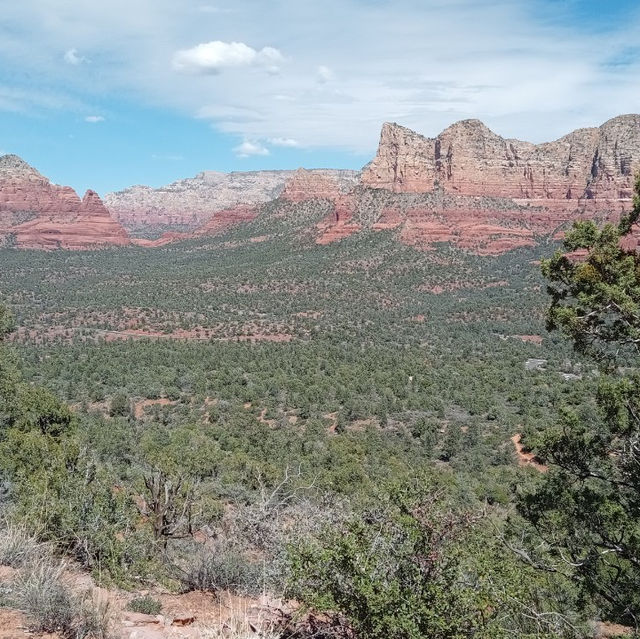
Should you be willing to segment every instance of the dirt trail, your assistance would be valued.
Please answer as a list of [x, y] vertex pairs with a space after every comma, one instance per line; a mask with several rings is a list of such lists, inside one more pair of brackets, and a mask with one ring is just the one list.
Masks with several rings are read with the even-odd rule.
[[548, 471], [548, 466], [541, 464], [535, 455], [536, 454], [525, 452], [523, 444], [521, 442], [522, 435], [520, 433], [516, 433], [511, 439], [515, 447], [519, 462], [520, 467], [531, 466], [540, 472], [545, 473]]

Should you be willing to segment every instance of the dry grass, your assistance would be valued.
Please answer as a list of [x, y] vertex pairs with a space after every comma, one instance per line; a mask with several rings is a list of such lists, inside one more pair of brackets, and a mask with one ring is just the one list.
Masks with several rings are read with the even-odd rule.
[[66, 567], [64, 563], [56, 561], [50, 557], [37, 562], [23, 565], [15, 581], [12, 596], [12, 603], [26, 614], [33, 632], [56, 632], [65, 639], [113, 639], [112, 629], [113, 621], [111, 608], [108, 600], [97, 597], [93, 592], [86, 592], [80, 595], [73, 593], [64, 582]]
[[36, 563], [41, 560], [44, 560], [49, 554], [49, 548], [45, 545], [39, 542], [22, 527], [9, 524], [0, 530], [0, 565], [9, 566], [13, 568], [20, 568], [28, 564]]
[[14, 596], [16, 605], [27, 615], [35, 632], [59, 632], [64, 636], [70, 636], [73, 628], [72, 595], [62, 582], [64, 570], [64, 564], [48, 561], [43, 561], [23, 567], [14, 584]]
[[215, 626], [208, 627], [200, 629], [200, 635], [201, 639], [279, 639], [282, 635], [280, 631], [276, 628], [274, 624], [263, 619], [259, 618], [255, 620], [250, 619], [249, 611], [240, 607], [236, 607], [232, 612], [228, 620], [221, 623]]

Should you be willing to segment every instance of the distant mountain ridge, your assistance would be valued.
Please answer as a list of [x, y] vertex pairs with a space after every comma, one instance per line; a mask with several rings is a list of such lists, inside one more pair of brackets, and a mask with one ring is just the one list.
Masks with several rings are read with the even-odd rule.
[[[493, 255], [520, 247], [534, 246], [547, 238], [559, 239], [573, 220], [587, 218], [614, 219], [630, 207], [635, 172], [640, 170], [640, 115], [622, 115], [605, 122], [602, 126], [577, 130], [553, 142], [537, 144], [502, 138], [476, 119], [454, 123], [435, 138], [428, 138], [397, 124], [383, 124], [376, 157], [360, 171], [332, 169], [242, 172], [226, 174], [208, 171], [157, 189], [139, 185], [105, 196], [105, 205], [92, 190], [81, 200], [72, 188], [55, 185], [15, 155], [0, 156], [0, 242], [26, 248], [92, 248], [107, 245], [157, 246], [193, 237], [222, 234], [234, 227], [248, 225], [261, 216], [277, 237], [279, 218], [294, 213], [301, 223], [308, 219], [309, 232], [319, 245], [337, 242], [365, 230], [392, 232], [398, 241], [424, 250], [443, 242], [480, 254]], [[318, 223], [312, 211], [319, 211], [323, 219]], [[127, 231], [141, 236], [131, 239]]]
[[424, 193], [438, 188], [462, 195], [498, 197], [533, 200], [565, 200], [588, 199], [612, 200], [627, 199], [632, 195], [634, 171], [640, 169], [640, 115], [622, 115], [607, 121], [601, 127], [579, 129], [553, 142], [537, 144], [502, 138], [478, 120], [465, 120], [453, 124], [435, 138], [427, 138], [397, 124], [387, 123], [383, 125], [377, 155], [363, 171], [362, 184], [395, 192]]
[[150, 227], [179, 227], [193, 231], [207, 223], [217, 212], [227, 210], [240, 205], [257, 205], [276, 199], [281, 195], [289, 181], [295, 178], [297, 173], [330, 179], [334, 188], [348, 190], [356, 184], [360, 175], [359, 171], [324, 169], [301, 170], [295, 171], [288, 170], [222, 173], [211, 171], [204, 171], [192, 178], [183, 179], [156, 189], [146, 186], [136, 186], [105, 195], [105, 203], [114, 216], [128, 229], [134, 231]]

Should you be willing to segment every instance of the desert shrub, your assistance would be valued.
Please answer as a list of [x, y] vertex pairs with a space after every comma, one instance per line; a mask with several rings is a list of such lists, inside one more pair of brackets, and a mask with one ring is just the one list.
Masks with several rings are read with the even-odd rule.
[[111, 639], [112, 615], [109, 602], [87, 593], [77, 596], [64, 584], [63, 577], [65, 567], [63, 563], [46, 560], [24, 566], [16, 579], [11, 597], [11, 603], [24, 611], [34, 632], [55, 632], [65, 639]]
[[112, 610], [109, 602], [107, 599], [95, 596], [90, 593], [86, 593], [83, 597], [76, 599], [75, 611], [73, 625], [70, 639], [110, 639], [113, 637], [112, 628]]
[[237, 594], [256, 595], [260, 593], [263, 580], [263, 570], [262, 563], [253, 561], [240, 551], [229, 549], [218, 549], [213, 551], [203, 550], [195, 555], [191, 563], [184, 571], [182, 575], [182, 582], [187, 589], [192, 590], [213, 591], [226, 590]]
[[61, 551], [71, 555], [87, 568], [119, 578], [123, 576], [129, 565], [144, 558], [147, 546], [140, 538], [146, 532], [135, 530], [136, 508], [126, 491], [113, 491], [118, 481], [111, 468], [101, 463], [82, 444], [77, 434], [75, 424], [61, 424], [48, 415], [57, 415], [59, 411], [51, 409], [39, 416], [33, 408], [29, 420], [7, 431], [0, 445], [0, 468], [10, 483], [10, 515], [28, 530], [37, 533], [39, 539], [53, 544]]
[[162, 609], [162, 605], [160, 601], [148, 595], [144, 596], [138, 597], [131, 600], [127, 605], [127, 609], [133, 612], [151, 615], [159, 615]]
[[328, 527], [323, 536], [291, 548], [291, 579], [287, 595], [321, 613], [347, 636], [355, 635], [372, 639], [462, 639], [472, 637], [490, 639], [513, 636], [566, 637], [586, 636], [574, 633], [577, 623], [567, 623], [559, 607], [575, 605], [570, 592], [562, 597], [557, 594], [567, 590], [567, 584], [546, 581], [532, 570], [526, 570], [514, 555], [509, 554], [496, 536], [495, 522], [490, 521], [487, 513], [454, 508], [443, 489], [398, 486], [372, 506], [339, 527]]
[[127, 395], [123, 393], [116, 393], [111, 400], [109, 409], [109, 413], [112, 417], [119, 416], [125, 417], [131, 415], [131, 402]]
[[47, 547], [43, 545], [23, 527], [9, 524], [0, 531], [0, 565], [11, 566], [9, 567], [18, 568], [30, 563], [34, 563], [38, 558], [42, 558], [46, 555], [48, 551]]
[[64, 637], [72, 636], [74, 619], [73, 610], [72, 595], [61, 579], [64, 569], [63, 564], [46, 561], [26, 567], [19, 575], [16, 581], [14, 595], [16, 604], [28, 617], [35, 632], [60, 632]]

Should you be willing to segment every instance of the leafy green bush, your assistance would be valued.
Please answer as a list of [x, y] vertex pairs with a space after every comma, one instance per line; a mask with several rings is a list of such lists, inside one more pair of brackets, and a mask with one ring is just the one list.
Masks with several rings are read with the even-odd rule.
[[159, 615], [162, 609], [162, 605], [160, 601], [148, 595], [135, 598], [128, 602], [127, 609], [134, 612], [150, 615]]
[[454, 515], [437, 504], [435, 498], [412, 504], [405, 500], [405, 496], [398, 494], [390, 501], [351, 520], [344, 529], [328, 531], [325, 538], [319, 543], [292, 549], [292, 589], [290, 594], [317, 609], [342, 616], [356, 634], [374, 639], [433, 637], [437, 638], [474, 636], [481, 630], [485, 615], [490, 615], [479, 591], [475, 590], [472, 575], [468, 576], [469, 585], [465, 584], [459, 565], [459, 543], [466, 534], [471, 520], [468, 515]]
[[[461, 639], [474, 637], [488, 639], [513, 636], [532, 637], [574, 637], [575, 627], [553, 608], [546, 608], [539, 601], [553, 601], [553, 597], [567, 590], [566, 586], [542, 578], [532, 570], [525, 571], [518, 561], [496, 538], [496, 531], [486, 514], [453, 509], [441, 491], [431, 492], [418, 489], [393, 489], [390, 495], [343, 526], [327, 530], [321, 539], [290, 548], [291, 580], [288, 595], [323, 613], [348, 636], [356, 635], [370, 639]], [[567, 595], [557, 599], [564, 605], [573, 603]]]

